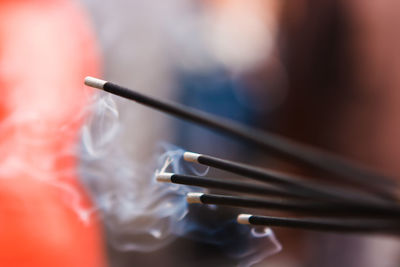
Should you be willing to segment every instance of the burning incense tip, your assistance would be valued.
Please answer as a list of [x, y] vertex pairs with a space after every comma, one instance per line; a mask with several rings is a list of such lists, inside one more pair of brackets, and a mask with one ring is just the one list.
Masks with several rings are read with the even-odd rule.
[[239, 216], [238, 214], [237, 221], [240, 224], [250, 224], [250, 221], [249, 220], [252, 215], [248, 214], [240, 214]]
[[95, 88], [99, 89], [103, 89], [105, 84], [108, 82], [97, 78], [96, 78], [88, 76], [85, 79], [85, 85]]
[[198, 163], [198, 159], [201, 155], [197, 153], [189, 152], [185, 152], [183, 156], [184, 160], [190, 162]]
[[202, 198], [200, 197], [204, 195], [203, 193], [188, 193], [186, 197], [188, 203], [200, 203], [200, 204], [202, 203], [201, 199]]
[[156, 180], [159, 182], [171, 182], [171, 177], [175, 174], [171, 173], [161, 173], [157, 175]]

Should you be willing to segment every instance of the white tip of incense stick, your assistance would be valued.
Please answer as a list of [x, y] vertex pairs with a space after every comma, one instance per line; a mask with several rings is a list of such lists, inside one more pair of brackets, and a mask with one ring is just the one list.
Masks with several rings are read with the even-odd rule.
[[174, 173], [161, 173], [157, 175], [156, 180], [159, 182], [171, 182], [171, 178], [173, 174]]
[[190, 162], [198, 163], [198, 159], [200, 155], [201, 154], [190, 152], [185, 152], [183, 155], [184, 160]]
[[188, 193], [186, 197], [188, 203], [202, 203], [200, 197], [201, 199], [201, 196], [205, 194], [202, 193]]
[[105, 83], [107, 83], [108, 82], [97, 78], [96, 78], [88, 76], [88, 77], [85, 78], [85, 84], [88, 86], [100, 89], [103, 89]]
[[240, 214], [239, 216], [238, 214], [237, 221], [240, 224], [250, 224], [250, 221], [249, 220], [252, 215], [248, 214]]

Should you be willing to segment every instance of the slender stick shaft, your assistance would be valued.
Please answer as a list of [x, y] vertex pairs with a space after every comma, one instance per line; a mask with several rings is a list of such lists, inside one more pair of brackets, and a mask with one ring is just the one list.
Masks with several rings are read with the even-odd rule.
[[230, 161], [207, 155], [188, 152], [184, 152], [184, 160], [197, 163], [220, 169], [260, 181], [279, 185], [292, 192], [296, 192], [296, 194], [312, 198], [323, 198], [332, 201], [345, 201], [357, 203], [371, 203], [375, 204], [380, 203], [386, 205], [387, 202], [369, 195], [346, 190], [332, 186], [328, 187], [311, 181], [306, 179], [280, 172], [267, 169], [264, 169], [241, 163]]
[[336, 204], [321, 202], [302, 200], [274, 199], [264, 199], [248, 197], [232, 196], [214, 194], [194, 193], [188, 193], [187, 200], [190, 203], [196, 203], [220, 205], [224, 205], [236, 207], [242, 207], [263, 209], [272, 210], [286, 211], [306, 213], [316, 215], [316, 214], [320, 215], [351, 216], [359, 216], [372, 218], [376, 217], [385, 218], [391, 218], [400, 219], [400, 210], [380, 209], [379, 207], [369, 206], [360, 206], [348, 204]]
[[[113, 83], [104, 81], [91, 77], [87, 77], [84, 82], [90, 86], [101, 89], [113, 94], [135, 101], [139, 103], [183, 119], [214, 129], [249, 142], [266, 151], [290, 160], [307, 164], [310, 166], [336, 174], [348, 180], [356, 182], [388, 197], [393, 197], [393, 185], [397, 185], [394, 180], [382, 175], [371, 171], [364, 167], [358, 166], [350, 162], [339, 157], [321, 150], [297, 143], [283, 137], [270, 133], [261, 131], [242, 125], [230, 120], [225, 119], [188, 107], [175, 103], [159, 100], [131, 90]], [[368, 185], [373, 184], [373, 186]]]
[[242, 193], [247, 194], [253, 194], [267, 196], [294, 197], [304, 197], [304, 195], [296, 193], [296, 191], [287, 190], [283, 188], [278, 187], [261, 185], [248, 182], [235, 181], [231, 180], [223, 180], [218, 178], [202, 177], [189, 175], [185, 175], [170, 173], [163, 173], [158, 175], [157, 180], [161, 182], [169, 182], [177, 184], [181, 184], [206, 188], [211, 188]]
[[238, 216], [238, 222], [244, 224], [285, 227], [294, 228], [298, 228], [319, 231], [348, 232], [365, 232], [369, 233], [373, 232], [378, 233], [394, 233], [398, 234], [400, 229], [398, 222], [394, 221], [370, 220], [361, 219], [355, 220], [341, 220], [313, 218], [291, 218], [281, 217], [261, 216], [247, 215], [243, 214]]

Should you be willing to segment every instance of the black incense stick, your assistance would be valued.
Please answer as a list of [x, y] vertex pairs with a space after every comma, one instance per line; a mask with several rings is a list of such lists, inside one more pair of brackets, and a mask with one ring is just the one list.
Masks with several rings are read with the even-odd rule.
[[228, 134], [254, 144], [268, 152], [272, 152], [281, 157], [310, 165], [316, 168], [334, 173], [349, 180], [360, 183], [367, 186], [373, 184], [370, 188], [389, 198], [397, 198], [393, 192], [393, 186], [398, 184], [394, 180], [366, 169], [365, 167], [358, 166], [337, 156], [324, 151], [294, 142], [286, 138], [270, 133], [257, 130], [240, 124], [230, 120], [225, 119], [185, 106], [175, 103], [153, 98], [110, 82], [91, 77], [85, 78], [85, 84], [134, 101], [180, 118], [214, 129]]
[[195, 203], [219, 205], [223, 205], [237, 207], [258, 208], [256, 209], [272, 210], [298, 212], [315, 215], [334, 216], [360, 217], [375, 218], [373, 217], [385, 218], [400, 219], [400, 209], [383, 209], [379, 207], [371, 206], [366, 206], [346, 204], [338, 204], [328, 203], [320, 201], [277, 199], [265, 198], [258, 198], [235, 196], [200, 193], [187, 193], [187, 199], [188, 203]]
[[260, 216], [245, 214], [240, 214], [237, 219], [239, 223], [244, 224], [285, 227], [305, 229], [319, 231], [348, 232], [384, 233], [399, 234], [399, 225], [398, 221], [372, 220], [360, 219], [354, 220], [345, 220], [317, 218], [290, 218], [282, 217]]
[[299, 193], [294, 190], [289, 190], [285, 188], [276, 187], [272, 186], [268, 186], [247, 182], [235, 181], [215, 178], [176, 174], [172, 173], [161, 173], [157, 175], [157, 181], [162, 182], [169, 182], [177, 184], [181, 184], [206, 188], [210, 188], [219, 189], [247, 194], [253, 194], [267, 196], [292, 197], [304, 197], [304, 194]]

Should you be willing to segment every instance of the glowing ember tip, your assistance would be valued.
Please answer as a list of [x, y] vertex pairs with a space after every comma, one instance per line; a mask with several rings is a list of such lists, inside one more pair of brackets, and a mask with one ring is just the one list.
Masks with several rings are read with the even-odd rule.
[[201, 193], [188, 193], [186, 197], [188, 203], [202, 203], [201, 200], [201, 196], [205, 194]]
[[171, 182], [171, 178], [173, 174], [174, 173], [161, 173], [157, 175], [156, 180], [159, 182]]
[[237, 221], [240, 224], [250, 224], [250, 221], [249, 220], [252, 215], [248, 214], [240, 214], [239, 216], [238, 214]]
[[104, 88], [104, 84], [108, 82], [97, 78], [96, 78], [88, 76], [88, 77], [85, 78], [85, 85], [99, 89], [103, 89]]
[[191, 152], [185, 152], [183, 155], [184, 160], [190, 162], [198, 163], [198, 159], [200, 156], [200, 154]]

